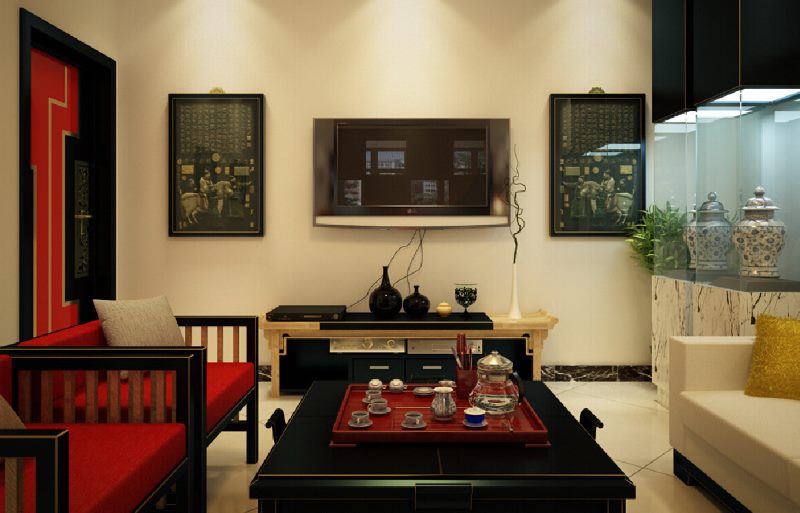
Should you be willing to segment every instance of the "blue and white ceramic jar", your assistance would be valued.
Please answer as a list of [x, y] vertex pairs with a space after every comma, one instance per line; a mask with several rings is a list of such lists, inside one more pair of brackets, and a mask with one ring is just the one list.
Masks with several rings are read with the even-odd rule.
[[727, 270], [728, 266], [727, 254], [731, 246], [732, 226], [724, 214], [728, 212], [720, 201], [717, 201], [717, 196], [714, 191], [707, 195], [708, 200], [697, 209], [696, 216], [696, 271], [722, 271]]
[[743, 214], [742, 220], [738, 222], [734, 230], [733, 240], [740, 257], [740, 276], [779, 278], [779, 272], [777, 263], [778, 255], [783, 247], [785, 240], [785, 224], [781, 221], [774, 219], [775, 211], [779, 209], [770, 198], [765, 197], [765, 189], [759, 185], [754, 192], [754, 197], [750, 198], [742, 208]]
[[688, 212], [692, 215], [691, 220], [688, 221], [683, 231], [683, 239], [687, 246], [690, 257], [688, 268], [692, 270], [696, 269], [697, 253], [696, 249], [697, 231], [696, 208]]

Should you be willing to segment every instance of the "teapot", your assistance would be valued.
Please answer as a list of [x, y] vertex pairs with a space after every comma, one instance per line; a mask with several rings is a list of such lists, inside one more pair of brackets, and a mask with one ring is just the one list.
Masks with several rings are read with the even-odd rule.
[[501, 415], [513, 412], [521, 399], [522, 384], [518, 374], [513, 371], [513, 362], [493, 350], [491, 353], [478, 361], [477, 368], [478, 379], [477, 383], [469, 395], [469, 405], [484, 409], [488, 415]]

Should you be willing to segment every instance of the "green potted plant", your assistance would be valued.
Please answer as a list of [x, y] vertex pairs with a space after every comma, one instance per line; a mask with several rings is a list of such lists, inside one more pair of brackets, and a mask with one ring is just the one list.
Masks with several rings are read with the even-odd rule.
[[688, 249], [683, 239], [683, 231], [687, 221], [687, 214], [672, 206], [667, 202], [664, 209], [652, 204], [648, 209], [642, 212], [641, 222], [633, 227], [627, 240], [633, 252], [632, 258], [636, 260], [652, 274], [662, 274], [668, 271], [686, 269], [688, 261]]

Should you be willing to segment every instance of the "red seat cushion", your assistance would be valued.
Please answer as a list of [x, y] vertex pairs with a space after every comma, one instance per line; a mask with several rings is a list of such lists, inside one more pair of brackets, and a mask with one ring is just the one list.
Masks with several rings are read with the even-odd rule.
[[[254, 385], [254, 369], [252, 363], [210, 362], [207, 366], [206, 376], [207, 384], [206, 428], [209, 432]], [[107, 396], [107, 382], [101, 382], [98, 387], [98, 404], [99, 416], [101, 420], [106, 420]], [[84, 418], [86, 403], [86, 391], [84, 387], [76, 391], [75, 397], [76, 413], [79, 419]], [[122, 419], [127, 421], [128, 391], [128, 381], [122, 381], [120, 385], [120, 403]], [[144, 381], [144, 394], [145, 420], [149, 420], [149, 410], [151, 402], [150, 380], [147, 376]], [[167, 416], [171, 416], [172, 392], [172, 380], [168, 378], [166, 389]], [[60, 413], [63, 408], [63, 398], [53, 402], [56, 409], [56, 418], [62, 418]]]
[[12, 379], [12, 359], [7, 355], [0, 355], [0, 395], [10, 403], [13, 401], [11, 395], [12, 387], [11, 383]]
[[[183, 424], [26, 424], [30, 429], [69, 429], [69, 512], [74, 513], [119, 513], [130, 512], [152, 492], [186, 456], [185, 433]], [[25, 466], [25, 512], [35, 512], [35, 460], [28, 459]], [[4, 495], [4, 469], [2, 469], [0, 483]], [[0, 500], [0, 513], [4, 513], [5, 503]]]
[[249, 362], [242, 363], [212, 362], [207, 364], [207, 412], [207, 431], [211, 430], [236, 403], [255, 385], [254, 378], [254, 364]]

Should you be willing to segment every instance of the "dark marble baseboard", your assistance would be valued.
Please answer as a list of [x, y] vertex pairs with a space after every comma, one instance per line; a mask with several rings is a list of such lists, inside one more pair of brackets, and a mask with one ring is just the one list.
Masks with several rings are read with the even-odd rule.
[[550, 366], [542, 366], [542, 381], [608, 381], [612, 382], [621, 381], [633, 381], [648, 382], [652, 380], [652, 367], [648, 365], [635, 366], [629, 365], [581, 366], [566, 366], [562, 365]]
[[[613, 366], [542, 366], [542, 380], [547, 381], [648, 381], [652, 381], [651, 372], [652, 368], [648, 365], [636, 366], [625, 365]], [[258, 365], [259, 381], [267, 382], [271, 380], [271, 365]]]

